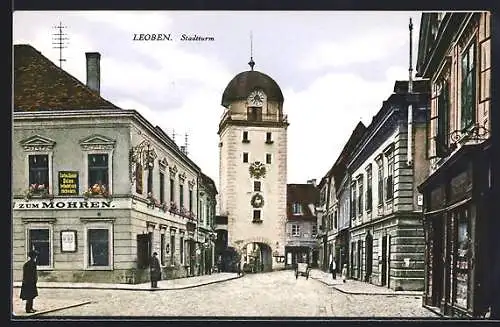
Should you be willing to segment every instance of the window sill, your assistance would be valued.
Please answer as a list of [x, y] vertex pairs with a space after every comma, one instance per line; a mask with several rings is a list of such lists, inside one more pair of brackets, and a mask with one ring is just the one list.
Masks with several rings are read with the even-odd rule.
[[242, 143], [250, 143], [250, 140], [244, 140], [246, 139], [242, 140]]
[[109, 266], [92, 266], [90, 267], [85, 267], [85, 270], [89, 270], [90, 271], [94, 270], [99, 271], [110, 271], [114, 270], [113, 267]]
[[264, 221], [261, 220], [252, 220], [252, 223], [260, 224]]
[[51, 266], [37, 266], [37, 270], [40, 271], [51, 271], [55, 269]]
[[275, 142], [271, 140], [272, 141], [266, 141], [265, 144], [272, 144]]

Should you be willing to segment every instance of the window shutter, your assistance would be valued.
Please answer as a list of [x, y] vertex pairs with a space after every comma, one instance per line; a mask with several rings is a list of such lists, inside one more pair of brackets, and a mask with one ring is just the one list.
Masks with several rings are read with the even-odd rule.
[[429, 125], [430, 131], [429, 129], [428, 151], [429, 159], [432, 159], [438, 157], [437, 148], [437, 130], [438, 122], [437, 97], [435, 94], [434, 96], [431, 100], [431, 115]]

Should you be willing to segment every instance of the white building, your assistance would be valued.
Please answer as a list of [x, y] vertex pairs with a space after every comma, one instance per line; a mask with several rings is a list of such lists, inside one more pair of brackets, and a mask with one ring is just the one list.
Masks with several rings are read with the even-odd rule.
[[253, 60], [249, 63], [252, 69], [238, 74], [229, 82], [222, 96], [222, 104], [225, 110], [219, 125], [220, 146], [220, 182], [219, 187], [220, 195], [219, 212], [221, 216], [227, 216], [228, 246], [243, 254], [243, 260], [253, 261], [259, 265], [259, 269], [266, 271], [284, 266], [284, 254], [286, 211], [287, 151], [287, 131], [288, 123], [283, 111], [283, 96], [279, 86], [272, 78], [263, 73], [253, 70]]

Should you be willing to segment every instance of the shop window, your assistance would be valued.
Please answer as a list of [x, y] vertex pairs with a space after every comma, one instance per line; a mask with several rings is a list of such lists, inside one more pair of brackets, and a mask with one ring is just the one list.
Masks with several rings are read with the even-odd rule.
[[41, 155], [28, 155], [29, 173], [29, 187], [34, 194], [41, 193], [45, 192], [49, 190], [49, 156], [45, 154]]
[[51, 233], [51, 229], [47, 227], [30, 227], [27, 231], [27, 248], [26, 255], [31, 250], [36, 250], [39, 254], [37, 258], [37, 265], [41, 268], [52, 268], [52, 250]]
[[87, 228], [87, 267], [104, 267], [111, 268], [111, 251], [110, 228], [93, 228]]
[[180, 263], [183, 264], [184, 264], [185, 260], [184, 255], [184, 237], [180, 237], [179, 245], [180, 255]]
[[151, 234], [147, 233], [149, 234], [138, 234], [137, 237], [137, 264], [139, 269], [144, 269], [148, 267], [149, 265], [149, 261], [151, 257]]
[[172, 265], [174, 264], [175, 252], [175, 235], [171, 235], [170, 238], [170, 264]]
[[457, 221], [456, 235], [458, 247], [455, 254], [456, 258], [455, 263], [456, 274], [455, 289], [455, 304], [463, 308], [468, 308], [470, 299], [469, 291], [470, 289], [470, 265], [472, 254], [472, 252], [469, 225], [470, 213], [469, 208], [465, 207], [456, 211], [454, 216]]

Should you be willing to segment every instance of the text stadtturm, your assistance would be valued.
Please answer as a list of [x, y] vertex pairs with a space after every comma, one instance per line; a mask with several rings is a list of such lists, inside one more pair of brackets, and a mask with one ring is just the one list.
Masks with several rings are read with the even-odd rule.
[[[133, 41], [170, 41], [174, 40], [174, 39], [171, 33], [140, 33], [138, 34], [134, 33], [133, 37]], [[214, 37], [205, 36], [201, 36], [196, 34], [191, 35], [187, 34], [181, 34], [178, 38], [178, 40], [183, 41], [215, 41]]]

